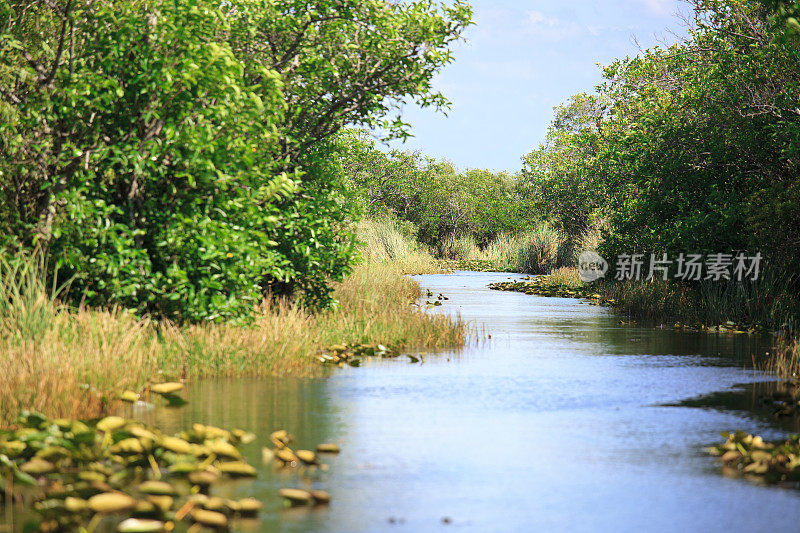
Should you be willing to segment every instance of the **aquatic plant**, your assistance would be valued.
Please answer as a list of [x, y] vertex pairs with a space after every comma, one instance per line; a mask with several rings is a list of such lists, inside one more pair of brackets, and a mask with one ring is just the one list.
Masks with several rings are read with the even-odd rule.
[[210, 527], [227, 529], [231, 520], [257, 514], [263, 504], [251, 498], [232, 500], [211, 496], [213, 485], [224, 478], [254, 477], [257, 471], [242, 458], [239, 446], [254, 441], [255, 435], [237, 429], [229, 430], [198, 424], [175, 435], [168, 435], [137, 421], [111, 416], [92, 422], [69, 419], [50, 419], [36, 412], [25, 412], [17, 420], [17, 429], [0, 432], [0, 484], [9, 505], [19, 501], [32, 512], [26, 515], [26, 527], [44, 531], [61, 531], [85, 528], [91, 531], [101, 523], [115, 524], [120, 532], [173, 530], [176, 522], [187, 521]]
[[776, 347], [766, 365], [766, 369], [774, 372], [779, 376], [785, 379], [796, 380], [800, 377], [800, 337], [796, 334], [794, 323], [789, 323], [781, 330], [776, 343]]
[[800, 480], [800, 436], [794, 434], [784, 441], [776, 442], [765, 442], [762, 437], [749, 434], [742, 431], [721, 434], [726, 438], [726, 442], [706, 449], [710, 454], [718, 456], [723, 465], [723, 473], [732, 476], [743, 475], [755, 480], [774, 483]]

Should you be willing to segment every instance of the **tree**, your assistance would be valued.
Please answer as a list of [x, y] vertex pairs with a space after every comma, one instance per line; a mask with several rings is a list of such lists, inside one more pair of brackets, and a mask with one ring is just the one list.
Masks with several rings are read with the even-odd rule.
[[[450, 6], [427, 0], [396, 2], [380, 0], [244, 0], [230, 4], [229, 15], [233, 21], [230, 42], [237, 55], [252, 67], [266, 67], [281, 74], [288, 110], [283, 127], [284, 139], [278, 159], [301, 163], [314, 146], [338, 132], [345, 125], [364, 128], [385, 127], [388, 137], [407, 137], [407, 126], [397, 114], [393, 119], [389, 115], [411, 100], [423, 107], [445, 108], [449, 105], [443, 94], [433, 89], [432, 78], [453, 59], [451, 45], [460, 39], [465, 28], [471, 24], [472, 11], [468, 4], [458, 0]], [[255, 69], [248, 69], [248, 78], [257, 81], [261, 76]]]
[[0, 160], [2, 245], [11, 250], [46, 248], [53, 272], [73, 280], [69, 294], [74, 300], [99, 305], [119, 305], [180, 320], [215, 320], [245, 316], [267, 292], [300, 292], [309, 304], [324, 305], [330, 302], [330, 280], [342, 278], [352, 261], [351, 203], [332, 165], [332, 137], [345, 123], [378, 124], [386, 112], [410, 97], [425, 105], [443, 106], [446, 101], [429, 87], [432, 75], [452, 58], [448, 48], [469, 22], [468, 6], [440, 7], [429, 2], [396, 3], [329, 0], [312, 3], [262, 0], [154, 2], [74, 0], [0, 0]]
[[595, 217], [601, 207], [606, 204], [608, 191], [600, 176], [597, 158], [601, 135], [605, 125], [608, 100], [600, 95], [579, 94], [570, 98], [567, 104], [555, 108], [555, 115], [543, 144], [522, 158], [521, 185], [534, 210], [558, 225], [569, 235], [580, 236], [596, 225]]

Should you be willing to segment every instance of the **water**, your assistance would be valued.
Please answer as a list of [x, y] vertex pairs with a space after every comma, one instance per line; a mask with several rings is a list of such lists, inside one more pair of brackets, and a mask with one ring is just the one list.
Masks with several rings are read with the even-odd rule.
[[224, 486], [225, 495], [254, 495], [267, 503], [260, 521], [243, 524], [242, 530], [301, 532], [305, 531], [364, 532], [395, 531], [791, 531], [800, 525], [800, 492], [722, 477], [718, 464], [702, 448], [720, 441], [719, 431], [739, 428], [777, 438], [784, 433], [739, 390], [741, 385], [766, 379], [752, 369], [751, 360], [765, 349], [763, 340], [745, 336], [721, 336], [618, 325], [612, 312], [571, 299], [547, 298], [487, 290], [486, 284], [507, 279], [498, 272], [419, 276], [421, 285], [451, 298], [435, 312], [460, 312], [465, 319], [484, 326], [492, 338], [460, 352], [425, 356], [425, 364], [411, 364], [406, 360], [374, 361], [359, 368], [336, 369], [327, 380], [220, 380], [191, 384], [188, 407], [160, 410], [147, 415], [173, 431], [197, 422], [252, 430], [263, 444], [271, 431], [284, 427], [294, 434], [300, 448], [327, 441], [340, 442], [342, 454], [326, 459], [332, 468], [313, 482], [313, 487], [328, 490], [335, 500], [323, 509], [282, 509], [275, 492], [283, 486], [303, 486], [294, 474], [279, 473], [260, 459], [260, 444], [247, 447], [248, 460], [261, 467], [260, 479]]

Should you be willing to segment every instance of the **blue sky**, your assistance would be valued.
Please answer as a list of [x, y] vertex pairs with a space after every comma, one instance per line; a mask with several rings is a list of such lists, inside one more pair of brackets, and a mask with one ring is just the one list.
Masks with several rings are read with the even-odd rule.
[[546, 1], [472, 0], [476, 23], [466, 34], [468, 42], [455, 48], [455, 62], [445, 68], [435, 81], [435, 86], [451, 100], [452, 107], [447, 116], [409, 106], [404, 109], [404, 120], [412, 124], [415, 137], [402, 144], [396, 141], [390, 145], [394, 148], [420, 150], [431, 156], [448, 159], [461, 168], [472, 167], [514, 171], [520, 168], [520, 157], [538, 145], [544, 138], [554, 107], [575, 93], [589, 91], [601, 81], [601, 71], [597, 64], [609, 64], [614, 58], [637, 54], [633, 36], [647, 49], [662, 40], [675, 41], [667, 30], [683, 33], [683, 24], [674, 14], [687, 11], [686, 5], [673, 0], [614, 0], [558, 2]]

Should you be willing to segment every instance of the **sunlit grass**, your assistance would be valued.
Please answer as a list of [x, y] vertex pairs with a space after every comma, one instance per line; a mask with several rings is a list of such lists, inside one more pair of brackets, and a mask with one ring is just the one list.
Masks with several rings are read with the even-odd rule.
[[361, 221], [358, 226], [357, 239], [362, 245], [362, 255], [365, 263], [384, 265], [398, 268], [402, 273], [412, 275], [430, 273], [439, 273], [444, 271], [439, 264], [425, 247], [419, 244], [407, 228], [403, 228], [400, 222], [387, 218], [367, 219]]
[[781, 332], [778, 338], [776, 348], [767, 363], [766, 369], [774, 372], [780, 377], [789, 380], [797, 380], [800, 375], [800, 336], [794, 328], [790, 327], [786, 327]]
[[470, 234], [445, 241], [438, 246], [438, 255], [444, 259], [460, 262], [467, 267], [471, 264], [480, 264], [482, 269], [537, 274], [545, 274], [556, 268], [574, 265], [573, 247], [562, 233], [547, 224], [541, 223], [532, 228], [514, 234], [508, 233], [501, 234], [481, 248]]
[[574, 289], [582, 286], [583, 284], [579, 276], [578, 269], [571, 267], [561, 267], [552, 271], [547, 275], [543, 277], [543, 286], [560, 287]]
[[775, 275], [767, 275], [755, 281], [732, 281], [684, 283], [671, 280], [647, 280], [619, 282], [607, 281], [596, 282], [596, 290], [609, 299], [614, 300], [616, 306], [631, 316], [660, 321], [678, 320], [688, 324], [719, 325], [731, 321], [737, 324], [758, 324], [771, 328], [779, 327], [788, 317], [795, 315], [800, 305], [798, 298], [789, 288], [789, 279]]
[[92, 417], [107, 411], [122, 390], [141, 390], [150, 379], [212, 376], [321, 375], [323, 370], [313, 355], [325, 346], [342, 343], [379, 342], [400, 349], [434, 349], [460, 346], [467, 340], [468, 328], [458, 316], [428, 313], [410, 304], [419, 296], [419, 285], [404, 275], [397, 265], [365, 263], [335, 289], [338, 306], [316, 314], [289, 300], [265, 300], [251, 325], [202, 324], [180, 327], [148, 319], [139, 319], [121, 310], [69, 309], [59, 303], [55, 293], [46, 287], [40, 260], [30, 257], [14, 268], [5, 263], [0, 273], [0, 397], [0, 426], [10, 423], [22, 409], [38, 410], [50, 416]]

